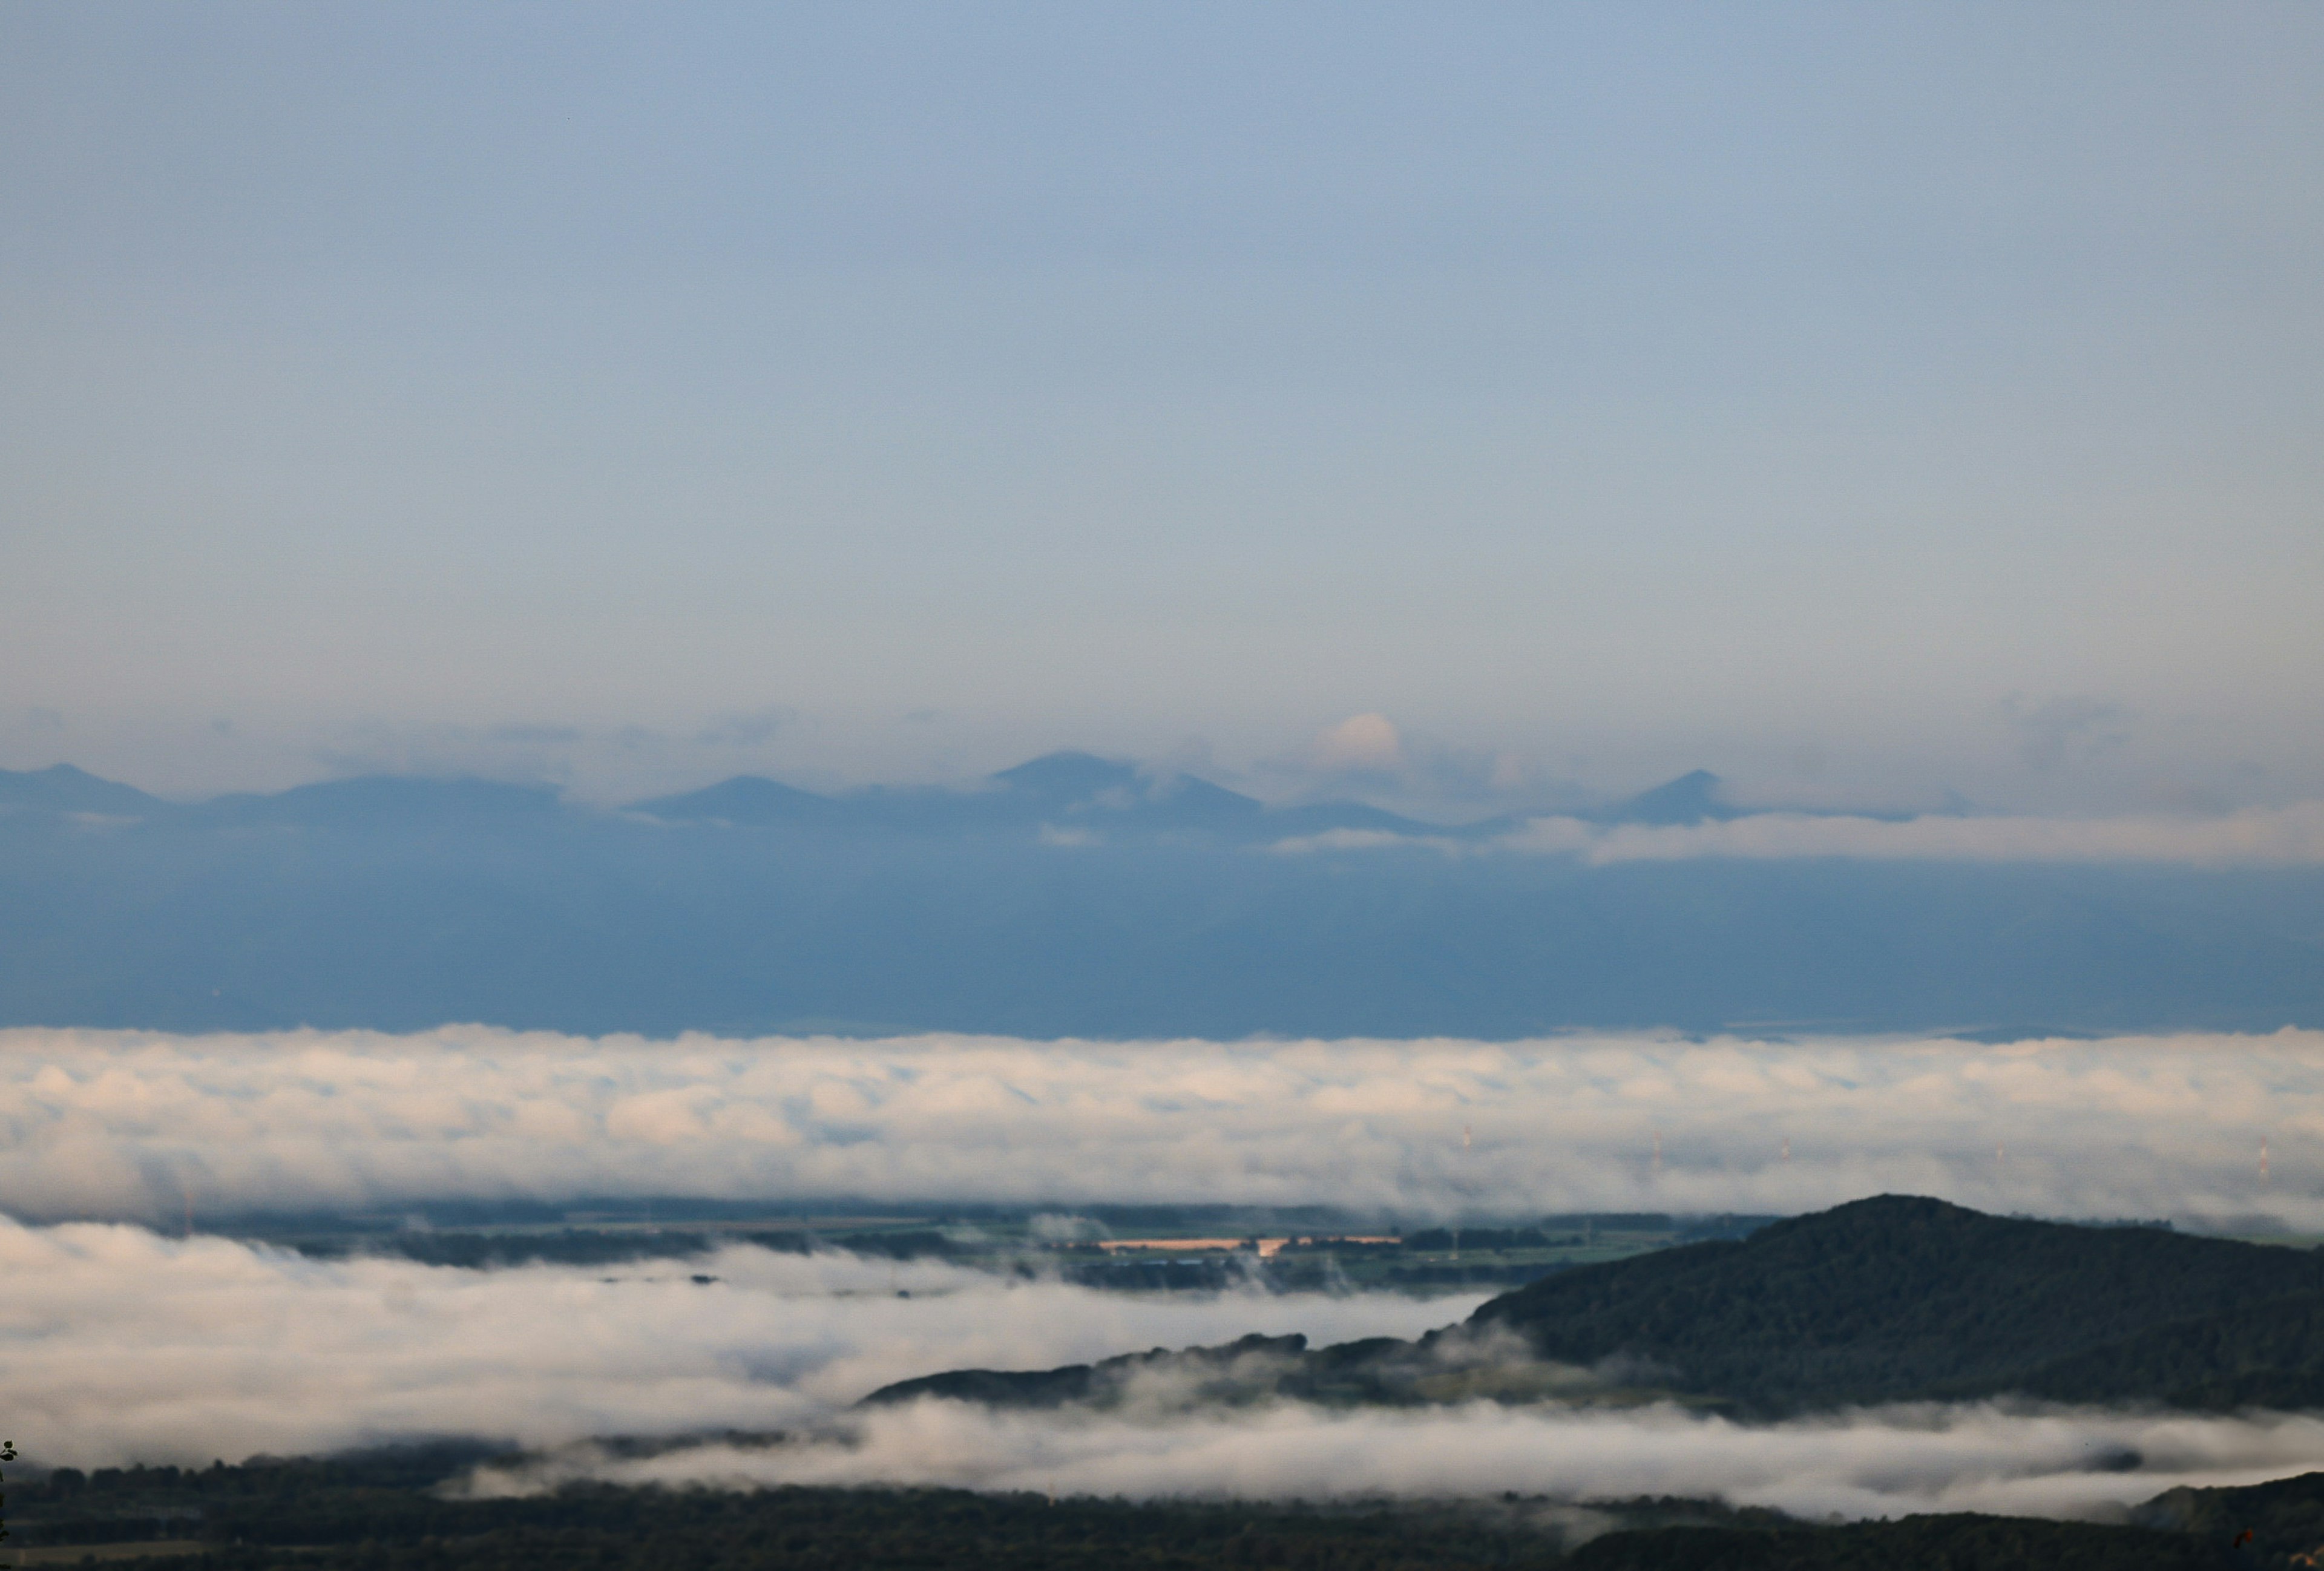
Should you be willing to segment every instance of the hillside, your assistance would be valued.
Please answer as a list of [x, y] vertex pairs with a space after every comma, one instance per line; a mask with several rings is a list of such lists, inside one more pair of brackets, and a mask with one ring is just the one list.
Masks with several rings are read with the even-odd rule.
[[[2324, 1256], [2139, 1227], [2102, 1228], [1994, 1217], [1932, 1199], [1882, 1196], [1766, 1227], [1746, 1242], [1702, 1243], [1551, 1277], [1483, 1305], [1471, 1325], [1517, 1331], [1542, 1359], [1587, 1365], [1622, 1354], [1674, 1369], [1679, 1385], [1775, 1409], [1941, 1395], [1967, 1396], [2024, 1389], [2038, 1374], [2056, 1393], [2083, 1400], [2156, 1399], [2234, 1373], [2282, 1368], [2262, 1354], [2273, 1348], [2297, 1368], [2324, 1367], [2324, 1344], [2297, 1330], [2315, 1313], [2305, 1295], [2324, 1292]], [[2190, 1323], [2216, 1321], [2209, 1335]]]
[[1767, 1226], [1744, 1242], [1712, 1241], [1563, 1271], [1487, 1302], [1466, 1322], [1409, 1344], [1385, 1340], [1309, 1351], [1298, 1338], [1249, 1339], [1224, 1348], [1146, 1354], [1047, 1372], [958, 1371], [898, 1383], [866, 1399], [881, 1403], [929, 1395], [1022, 1407], [1116, 1400], [1136, 1382], [1167, 1373], [1207, 1400], [1278, 1395], [1313, 1400], [1406, 1403], [1475, 1398], [1629, 1400], [1661, 1391], [1766, 1414], [1861, 1403], [2021, 1393], [2081, 1402], [2150, 1401], [2205, 1408], [2324, 1406], [2324, 1254], [2135, 1227], [2096, 1227], [1992, 1217], [1936, 1200], [1884, 1196]]
[[2164, 1492], [2140, 1508], [2135, 1519], [2145, 1527], [2172, 1530], [2209, 1541], [2230, 1541], [2250, 1532], [2249, 1547], [2261, 1563], [2286, 1564], [2280, 1557], [2308, 1557], [2302, 1563], [2312, 1566], [2324, 1554], [2324, 1473], [2311, 1473], [2239, 1488], [2180, 1488]]

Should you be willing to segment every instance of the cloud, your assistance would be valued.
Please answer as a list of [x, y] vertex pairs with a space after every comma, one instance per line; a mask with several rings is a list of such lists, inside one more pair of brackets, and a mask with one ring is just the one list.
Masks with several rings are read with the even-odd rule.
[[1393, 831], [1340, 828], [1309, 836], [1287, 837], [1267, 847], [1274, 855], [1298, 856], [1334, 851], [1363, 851], [1394, 849], [1423, 849], [1455, 856], [1471, 852], [1476, 847], [1450, 836], [1403, 835]]
[[1254, 1330], [1342, 1339], [1416, 1334], [1465, 1316], [1482, 1296], [1136, 1295], [1000, 1278], [934, 1262], [875, 1262], [844, 1254], [784, 1255], [746, 1246], [661, 1268], [455, 1270], [383, 1259], [324, 1262], [210, 1236], [183, 1242], [116, 1224], [31, 1227], [0, 1217], [0, 1371], [15, 1432], [37, 1464], [90, 1466], [138, 1460], [198, 1463], [437, 1436], [470, 1436], [548, 1446], [607, 1434], [671, 1435], [828, 1425], [862, 1395], [895, 1380], [965, 1365], [1042, 1368], [1148, 1346], [1215, 1344]]
[[2254, 810], [2208, 817], [2152, 815], [2100, 818], [1923, 816], [1902, 820], [1777, 812], [1682, 826], [1600, 825], [1567, 817], [1538, 817], [1514, 833], [1482, 842], [1374, 832], [1343, 832], [1282, 840], [1269, 848], [1282, 855], [1401, 847], [1427, 849], [1452, 855], [1520, 853], [1572, 855], [1589, 864], [1719, 858], [2068, 864], [2163, 864], [2208, 867], [2276, 867], [2324, 865], [2324, 802]]
[[1673, 827], [1620, 826], [1580, 839], [1572, 820], [1538, 820], [1513, 842], [1523, 847], [1563, 851], [1577, 848], [1592, 864], [1715, 856], [1753, 858], [1845, 857], [1856, 859], [2057, 863], [2170, 863], [2212, 866], [2324, 864], [2324, 802], [2278, 809], [2253, 810], [2212, 818], [2136, 817], [2095, 819], [1923, 816], [1902, 821], [1766, 813], [1716, 823]]
[[798, 721], [798, 712], [789, 707], [777, 705], [742, 713], [729, 714], [715, 718], [696, 735], [696, 744], [711, 747], [749, 749], [758, 747], [771, 740], [779, 731]]
[[832, 1434], [771, 1446], [701, 1444], [644, 1457], [615, 1457], [591, 1446], [518, 1466], [479, 1469], [471, 1487], [482, 1495], [534, 1493], [573, 1480], [744, 1488], [797, 1484], [918, 1483], [1070, 1494], [1234, 1498], [1464, 1497], [1513, 1492], [1581, 1502], [1666, 1494], [1710, 1496], [1811, 1516], [1877, 1517], [1948, 1510], [2107, 1519], [2171, 1486], [2249, 1484], [2324, 1463], [2324, 1419], [2310, 1416], [2217, 1418], [1983, 1404], [1895, 1407], [1771, 1425], [1748, 1425], [1664, 1406], [1628, 1410], [1483, 1405], [1419, 1410], [1328, 1410], [1294, 1404], [1152, 1421], [1084, 1412], [1009, 1413], [934, 1400], [864, 1415]]
[[[1579, 1036], [1536, 1041], [1044, 1042], [945, 1035], [881, 1040], [576, 1038], [461, 1026], [413, 1036], [318, 1031], [203, 1036], [29, 1029], [0, 1032], [0, 1190], [19, 1215], [175, 1219], [189, 1201], [203, 1216], [266, 1208], [383, 1207], [449, 1197], [556, 1199], [616, 1194], [986, 1201], [1055, 1206], [1170, 1200], [1344, 1205], [1420, 1219], [1464, 1210], [1517, 1215], [1578, 1209], [1799, 1212], [1881, 1191], [1933, 1194], [1987, 1209], [2070, 1215], [2230, 1217], [2263, 1213], [2324, 1229], [2324, 1032], [2182, 1036], [1989, 1045], [1956, 1040]], [[2261, 1139], [2271, 1141], [2272, 1182], [2256, 1174]]]
[[2116, 724], [2127, 718], [2127, 713], [2116, 705], [2086, 696], [2052, 698], [2036, 705], [2015, 696], [2003, 704], [2003, 716], [2017, 735], [2019, 756], [2027, 768], [2038, 773], [2052, 773], [2072, 762], [2083, 761], [2125, 744], [2128, 736]]
[[1326, 772], [1366, 772], [1392, 773], [1404, 769], [1406, 762], [1403, 743], [1396, 726], [1383, 714], [1367, 713], [1351, 716], [1319, 733], [1310, 752], [1313, 767]]

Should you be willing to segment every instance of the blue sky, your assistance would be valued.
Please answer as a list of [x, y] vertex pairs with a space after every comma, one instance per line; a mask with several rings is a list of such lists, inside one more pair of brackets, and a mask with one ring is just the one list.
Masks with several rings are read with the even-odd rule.
[[71, 761], [165, 791], [273, 785], [371, 767], [543, 775], [599, 797], [687, 786], [745, 768], [807, 782], [966, 777], [1064, 744], [1177, 762], [1273, 796], [1328, 789], [1347, 752], [1315, 738], [1355, 715], [1392, 723], [1398, 794], [1467, 805], [1554, 805], [1708, 765], [1766, 800], [1930, 804], [1950, 788], [1995, 806], [2058, 813], [2278, 804], [2324, 796], [2319, 264], [2324, 264], [2324, 14], [2304, 5], [1828, 6], [10, 6], [0, 22], [0, 768]]

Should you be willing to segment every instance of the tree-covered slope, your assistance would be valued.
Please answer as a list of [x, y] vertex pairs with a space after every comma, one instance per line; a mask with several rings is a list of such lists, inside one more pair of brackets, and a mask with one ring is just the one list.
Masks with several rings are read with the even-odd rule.
[[[2296, 1325], [2279, 1329], [2270, 1303], [2324, 1291], [2324, 1256], [2139, 1227], [2101, 1228], [1994, 1217], [1932, 1199], [1882, 1196], [1772, 1225], [1742, 1243], [1708, 1243], [1558, 1274], [1498, 1298], [1479, 1308], [1471, 1326], [1517, 1331], [1542, 1359], [1588, 1365], [1620, 1355], [1664, 1366], [1674, 1384], [1773, 1409], [1933, 1395], [1971, 1395], [2023, 1389], [2036, 1372], [2082, 1400], [2159, 1399], [2245, 1367], [2273, 1367], [2244, 1345], [2271, 1338], [2289, 1349], [2316, 1345]], [[2102, 1359], [2089, 1355], [2169, 1326], [2172, 1335]], [[2186, 1324], [2224, 1317], [2212, 1336]]]
[[2288, 1557], [2307, 1557], [2307, 1560], [2288, 1562], [2310, 1566], [2324, 1558], [2324, 1473], [2310, 1473], [2240, 1488], [2178, 1488], [2153, 1498], [2136, 1512], [2138, 1521], [2150, 1528], [2172, 1529], [2202, 1540], [2233, 1542], [2241, 1539], [2261, 1564], [2284, 1565]]
[[2110, 1345], [2068, 1357], [2028, 1374], [2017, 1387], [2026, 1394], [2070, 1403], [2118, 1400], [2129, 1393], [2183, 1408], [2220, 1410], [2253, 1408], [2294, 1409], [2324, 1408], [2324, 1293], [2309, 1293], [2269, 1299], [2216, 1315], [2162, 1326]]

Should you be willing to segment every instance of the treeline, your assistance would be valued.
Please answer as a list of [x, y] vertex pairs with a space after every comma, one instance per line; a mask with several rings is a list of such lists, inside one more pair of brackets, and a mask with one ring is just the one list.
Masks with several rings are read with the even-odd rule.
[[[2108, 1526], [1961, 1515], [1809, 1526], [1773, 1511], [1665, 1498], [1577, 1506], [1511, 1496], [1471, 1502], [1326, 1505], [1102, 1500], [926, 1489], [777, 1488], [752, 1492], [578, 1485], [525, 1499], [447, 1499], [438, 1491], [486, 1455], [480, 1447], [407, 1448], [350, 1458], [53, 1473], [11, 1490], [14, 1541], [39, 1547], [193, 1538], [202, 1553], [144, 1558], [145, 1571], [924, 1571], [960, 1566], [1027, 1571], [1277, 1567], [1291, 1571], [1868, 1571], [1924, 1566], [1953, 1571], [2208, 1571], [2228, 1566], [2284, 1567], [2324, 1529], [2324, 1475], [2238, 1491], [2175, 1491], [2145, 1507], [2144, 1526]], [[2256, 1527], [2246, 1552], [2233, 1547], [2246, 1526]]]
[[1367, 1283], [1389, 1287], [1514, 1286], [1536, 1280], [1562, 1263], [1537, 1260], [1520, 1263], [1473, 1258], [1582, 1242], [1581, 1235], [1554, 1236], [1532, 1229], [1462, 1231], [1459, 1261], [1410, 1260], [1408, 1256], [1450, 1253], [1452, 1237], [1444, 1229], [1425, 1230], [1398, 1243], [1370, 1244], [1329, 1241], [1286, 1249], [1274, 1257], [1110, 1253], [1090, 1247], [1056, 1250], [971, 1236], [962, 1239], [928, 1228], [829, 1233], [796, 1229], [757, 1231], [662, 1230], [501, 1233], [413, 1231], [361, 1238], [302, 1240], [290, 1246], [314, 1259], [389, 1256], [432, 1266], [482, 1269], [538, 1264], [604, 1268], [659, 1261], [696, 1261], [722, 1247], [742, 1244], [796, 1254], [828, 1250], [896, 1261], [940, 1259], [1024, 1275], [1050, 1269], [1080, 1286], [1133, 1290], [1212, 1290], [1254, 1282], [1281, 1291], [1318, 1290], [1343, 1285], [1334, 1273], [1339, 1261], [1368, 1263]]
[[1944, 1515], [1818, 1527], [1790, 1525], [1775, 1529], [1704, 1526], [1612, 1533], [1584, 1545], [1565, 1561], [1571, 1571], [1902, 1571], [1926, 1567], [1932, 1571], [2220, 1571], [2253, 1565], [2225, 1539], [2130, 1527], [1967, 1515]]
[[1583, 1234], [1551, 1234], [1532, 1227], [1514, 1229], [1467, 1228], [1455, 1230], [1439, 1227], [1418, 1231], [1405, 1236], [1401, 1245], [1406, 1250], [1432, 1252], [1459, 1250], [1472, 1252], [1503, 1252], [1512, 1249], [1541, 1249], [1563, 1245], [1577, 1245], [1584, 1243]]
[[1545, 1566], [1556, 1563], [1561, 1541], [1523, 1512], [1441, 1505], [1343, 1510], [1294, 1505], [1150, 1503], [943, 1490], [794, 1488], [739, 1492], [576, 1486], [524, 1500], [440, 1499], [435, 1488], [475, 1460], [444, 1449], [347, 1461], [56, 1473], [13, 1495], [14, 1541], [36, 1547], [189, 1537], [204, 1543], [202, 1555], [144, 1559], [146, 1571], [355, 1571], [417, 1566], [453, 1571], [762, 1567], [798, 1568], [980, 1566], [1099, 1571], [1119, 1566], [1335, 1567], [1353, 1571]]

